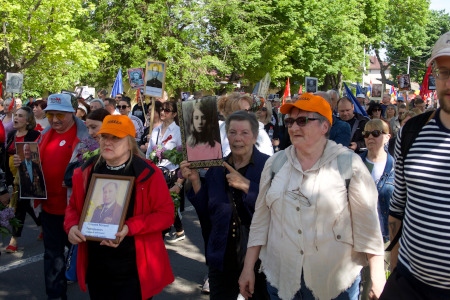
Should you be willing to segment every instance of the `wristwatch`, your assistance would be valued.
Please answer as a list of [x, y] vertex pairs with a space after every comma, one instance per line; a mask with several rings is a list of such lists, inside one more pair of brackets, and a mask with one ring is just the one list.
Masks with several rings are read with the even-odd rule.
[[183, 187], [183, 185], [177, 182], [175, 182], [174, 185], [178, 187], [179, 187], [180, 191]]

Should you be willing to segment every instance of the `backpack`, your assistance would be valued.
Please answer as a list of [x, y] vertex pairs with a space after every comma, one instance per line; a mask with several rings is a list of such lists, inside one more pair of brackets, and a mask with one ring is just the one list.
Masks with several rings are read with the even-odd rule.
[[[353, 151], [349, 150], [337, 156], [337, 160], [339, 172], [341, 176], [345, 181], [347, 191], [352, 175], [352, 157]], [[287, 161], [287, 157], [285, 151], [286, 150], [281, 150], [274, 159], [274, 160], [271, 166], [271, 179], [272, 181], [276, 174]]]
[[[434, 118], [436, 111], [429, 111], [424, 113], [423, 113], [412, 118], [403, 126], [402, 131], [402, 137], [400, 142], [401, 154], [404, 162], [409, 151], [412, 145], [422, 129], [422, 127], [426, 125], [430, 120]], [[403, 221], [397, 233], [385, 251], [391, 251], [398, 242], [402, 233]]]

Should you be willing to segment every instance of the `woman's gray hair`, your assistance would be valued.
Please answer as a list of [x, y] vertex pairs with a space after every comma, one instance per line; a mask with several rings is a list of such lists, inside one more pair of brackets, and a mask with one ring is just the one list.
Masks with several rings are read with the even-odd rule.
[[[324, 123], [324, 122], [328, 124], [329, 127], [327, 132], [325, 133], [325, 137], [328, 139], [330, 135], [331, 128], [332, 126], [327, 118], [316, 112], [309, 112], [307, 113], [311, 113], [314, 115], [311, 117], [318, 119], [318, 120], [320, 124]], [[290, 117], [290, 113], [288, 116]]]
[[225, 122], [226, 133], [228, 133], [231, 121], [248, 121], [250, 125], [252, 133], [256, 139], [258, 136], [259, 128], [259, 124], [256, 118], [255, 114], [246, 112], [246, 111], [241, 110], [235, 112], [228, 116]]
[[90, 101], [90, 105], [91, 104], [95, 102], [99, 103], [103, 109], [104, 108], [105, 108], [104, 102], [100, 99], [94, 99]]

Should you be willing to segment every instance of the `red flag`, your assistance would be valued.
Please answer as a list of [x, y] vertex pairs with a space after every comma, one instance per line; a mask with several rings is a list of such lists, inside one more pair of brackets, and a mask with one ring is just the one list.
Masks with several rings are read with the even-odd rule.
[[290, 82], [288, 77], [286, 84], [284, 92], [282, 101], [282, 105], [286, 104], [285, 103], [286, 98], [289, 97], [289, 98], [291, 97], [290, 88]]
[[420, 96], [422, 97], [425, 101], [431, 91], [429, 89], [428, 91], [429, 80], [429, 76], [430, 76], [432, 72], [431, 69], [431, 64], [427, 69], [427, 70], [421, 85], [420, 88]]
[[299, 95], [303, 94], [302, 87], [302, 85], [300, 85], [298, 95], [301, 96]]
[[8, 111], [13, 111], [13, 110], [15, 106], [15, 100], [13, 96], [12, 99], [12, 100], [9, 106], [8, 107]]

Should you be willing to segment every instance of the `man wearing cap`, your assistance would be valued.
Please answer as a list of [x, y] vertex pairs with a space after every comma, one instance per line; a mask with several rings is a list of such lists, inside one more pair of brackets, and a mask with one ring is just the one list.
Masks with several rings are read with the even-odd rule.
[[[450, 188], [450, 178], [448, 174], [450, 167], [450, 158], [448, 154], [450, 137], [450, 31], [439, 38], [432, 50], [431, 57], [427, 61], [427, 66], [432, 66], [432, 70], [436, 80], [436, 91], [438, 96], [440, 107], [434, 114], [427, 112], [410, 119], [400, 131], [398, 135], [395, 147], [396, 168], [395, 173], [395, 189], [391, 199], [389, 214], [389, 221], [390, 239], [393, 240], [399, 230], [401, 234], [400, 239], [391, 253], [391, 268], [393, 272], [389, 278], [384, 291], [379, 299], [450, 299]], [[411, 145], [407, 153], [402, 154], [401, 147], [402, 140], [414, 124], [418, 124], [418, 120], [428, 121], [423, 127], [415, 128], [419, 133]]]
[[365, 102], [366, 96], [363, 94], [357, 94], [356, 97], [357, 100], [365, 112], [366, 109], [365, 106]]
[[[39, 151], [41, 155], [41, 164], [44, 175], [47, 192], [47, 200], [42, 201], [42, 210], [41, 215], [44, 246], [44, 270], [46, 289], [48, 299], [66, 299], [67, 284], [65, 276], [65, 257], [64, 252], [68, 239], [63, 227], [64, 216], [71, 189], [63, 183], [65, 176], [71, 177], [71, 174], [65, 174], [71, 168], [67, 168], [70, 163], [77, 161], [77, 152], [80, 146], [80, 140], [91, 139], [87, 129], [83, 122], [74, 116], [75, 110], [71, 102], [71, 96], [67, 94], [54, 94], [49, 96], [45, 110], [50, 126], [43, 131], [39, 142]], [[13, 161], [16, 166], [20, 166], [20, 158], [16, 154]]]
[[[262, 269], [267, 277], [268, 285], [267, 289], [271, 299], [344, 299], [357, 300], [359, 295], [360, 272], [364, 264], [369, 262], [373, 284], [371, 291], [373, 300], [379, 296], [386, 280], [383, 268], [384, 252], [380, 226], [377, 211], [377, 190], [369, 172], [360, 158], [346, 147], [335, 143], [327, 139], [332, 122], [332, 112], [329, 103], [321, 97], [308, 93], [303, 93], [295, 103], [282, 105], [281, 112], [286, 114], [285, 122], [293, 145], [268, 158], [261, 176], [260, 188], [251, 225], [247, 251], [243, 270], [239, 279], [240, 293], [246, 298], [252, 295], [254, 279], [254, 265], [258, 257], [261, 259]], [[348, 179], [349, 185], [344, 184]]]
[[387, 107], [391, 104], [391, 96], [387, 93], [385, 93], [381, 101], [382, 102], [381, 105], [382, 111], [381, 116], [385, 118], [386, 118], [386, 111]]

